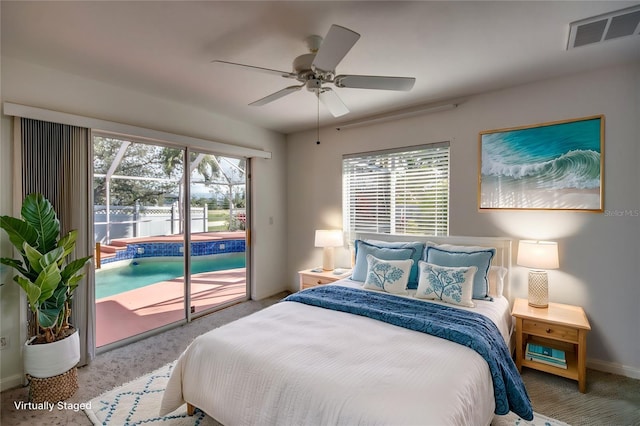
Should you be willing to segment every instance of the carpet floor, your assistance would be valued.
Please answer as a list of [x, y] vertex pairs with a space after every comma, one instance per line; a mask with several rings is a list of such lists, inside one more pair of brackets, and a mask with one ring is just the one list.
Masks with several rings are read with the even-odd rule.
[[[235, 305], [194, 321], [190, 324], [167, 331], [132, 344], [98, 355], [91, 365], [78, 369], [79, 390], [68, 402], [71, 407], [63, 410], [54, 409], [50, 412], [42, 410], [20, 410], [16, 408], [16, 401], [28, 401], [28, 388], [24, 387], [2, 392], [0, 400], [0, 424], [13, 426], [48, 425], [88, 426], [93, 424], [79, 404], [90, 400], [106, 392], [160, 368], [175, 360], [195, 337], [217, 327], [257, 311], [278, 301], [285, 295], [281, 294], [259, 301], [249, 301]], [[587, 394], [578, 393], [576, 382], [529, 369], [524, 369], [523, 378], [536, 412], [546, 416], [574, 426], [640, 426], [640, 381], [588, 369]], [[526, 426], [526, 421], [518, 423]]]
[[[88, 402], [85, 406], [85, 412], [95, 426], [114, 426], [148, 424], [174, 426], [219, 426], [221, 425], [198, 409], [193, 416], [187, 416], [185, 404], [173, 412], [163, 416], [158, 416], [160, 406], [163, 393], [175, 363], [170, 363], [154, 371], [131, 382], [104, 393]], [[533, 420], [529, 422], [523, 420], [513, 413], [503, 416], [496, 416], [490, 426], [514, 426], [518, 425], [539, 426], [568, 426], [567, 424], [536, 413]]]

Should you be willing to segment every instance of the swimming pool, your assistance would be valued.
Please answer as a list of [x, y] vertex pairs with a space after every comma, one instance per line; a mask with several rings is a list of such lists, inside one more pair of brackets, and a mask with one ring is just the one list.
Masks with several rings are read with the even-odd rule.
[[[134, 261], [124, 266], [96, 271], [95, 278], [96, 299], [99, 299], [160, 282], [170, 280], [184, 276], [184, 263], [183, 258], [164, 258], [160, 259], [146, 258]], [[245, 267], [245, 253], [229, 253], [199, 258], [192, 258], [191, 267], [193, 274]]]

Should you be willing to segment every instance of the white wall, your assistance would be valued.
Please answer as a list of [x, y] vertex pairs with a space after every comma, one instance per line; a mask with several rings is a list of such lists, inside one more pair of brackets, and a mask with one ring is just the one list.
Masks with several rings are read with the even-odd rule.
[[[253, 159], [253, 245], [254, 249], [252, 291], [253, 298], [260, 299], [277, 293], [286, 289], [285, 269], [286, 239], [286, 196], [285, 191], [286, 143], [283, 135], [205, 111], [66, 73], [42, 67], [2, 56], [1, 83], [2, 87], [1, 100], [127, 124], [272, 152], [272, 159]], [[19, 348], [19, 317], [17, 308], [19, 291], [11, 284], [2, 288], [1, 333], [10, 337], [11, 347], [1, 353], [0, 385], [2, 389], [15, 384], [16, 376], [19, 384], [22, 369]], [[13, 214], [11, 202], [12, 174], [11, 147], [12, 143], [11, 120], [3, 114], [0, 147], [0, 178], [0, 214]], [[4, 257], [13, 255], [3, 235], [0, 254]]]
[[[22, 378], [21, 372], [22, 362], [20, 347], [20, 314], [19, 305], [16, 301], [20, 299], [20, 288], [12, 282], [12, 270], [4, 265], [0, 265], [0, 290], [0, 335], [8, 340], [8, 347], [0, 353], [0, 391], [5, 389], [5, 382], [15, 385], [20, 383]], [[10, 190], [12, 181], [11, 174], [11, 160], [13, 153], [11, 144], [4, 141], [11, 141], [11, 120], [3, 115], [0, 119], [0, 214], [13, 215], [12, 206], [12, 199]], [[11, 246], [3, 230], [0, 239], [0, 257], [13, 257]]]
[[[336, 132], [335, 128], [322, 128], [320, 145], [316, 145], [314, 131], [288, 135], [287, 185], [289, 221], [288, 236], [288, 275], [290, 290], [297, 287], [297, 271], [321, 264], [321, 250], [313, 247], [314, 229], [329, 227], [341, 228], [341, 160], [343, 154], [450, 140], [451, 144], [450, 235], [507, 236], [516, 239], [551, 239], [559, 241], [561, 269], [550, 272], [550, 301], [582, 305], [593, 327], [588, 339], [588, 356], [591, 366], [640, 378], [640, 239], [640, 216], [611, 216], [612, 212], [636, 211], [640, 208], [639, 173], [640, 155], [640, 63], [534, 83], [471, 97], [454, 110]], [[477, 209], [478, 137], [479, 131], [596, 115], [606, 115], [605, 144], [605, 214], [543, 211], [481, 212]], [[515, 267], [512, 290], [517, 297], [526, 297], [526, 269]], [[346, 249], [336, 253], [336, 265], [349, 266], [350, 260]]]

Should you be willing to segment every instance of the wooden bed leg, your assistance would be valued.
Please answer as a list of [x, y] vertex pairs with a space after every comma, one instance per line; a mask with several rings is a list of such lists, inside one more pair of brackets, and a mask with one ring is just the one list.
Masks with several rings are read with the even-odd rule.
[[193, 416], [195, 412], [196, 407], [189, 403], [187, 403], [187, 415], [189, 416]]

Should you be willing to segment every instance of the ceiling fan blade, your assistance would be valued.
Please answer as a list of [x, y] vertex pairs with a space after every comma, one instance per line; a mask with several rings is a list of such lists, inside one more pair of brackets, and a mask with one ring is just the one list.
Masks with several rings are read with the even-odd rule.
[[337, 65], [360, 38], [360, 34], [343, 27], [333, 24], [323, 41], [312, 64], [312, 68], [329, 72], [334, 71]]
[[295, 78], [298, 76], [295, 74], [290, 72], [271, 69], [260, 67], [243, 64], [231, 62], [219, 60], [213, 60], [212, 63], [217, 63], [234, 66], [256, 71], [277, 75], [287, 78]]
[[323, 88], [319, 90], [318, 96], [320, 100], [327, 108], [334, 117], [339, 117], [349, 113], [349, 110], [337, 94], [336, 92], [329, 88]]
[[407, 77], [370, 76], [366, 75], [339, 75], [334, 78], [334, 83], [337, 87], [352, 88], [374, 89], [389, 90], [408, 91], [412, 89], [416, 80], [415, 78]]
[[261, 106], [274, 101], [296, 91], [299, 91], [304, 85], [298, 86], [290, 86], [286, 88], [282, 89], [263, 98], [249, 104], [249, 105], [254, 106]]

